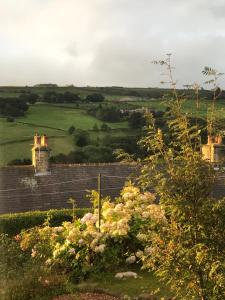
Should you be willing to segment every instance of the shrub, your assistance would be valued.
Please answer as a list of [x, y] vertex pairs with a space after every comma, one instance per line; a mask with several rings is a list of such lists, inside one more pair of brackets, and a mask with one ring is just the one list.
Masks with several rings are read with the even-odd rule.
[[[140, 189], [129, 184], [123, 189], [118, 202], [111, 202], [108, 196], [102, 200], [102, 207], [99, 227], [99, 218], [98, 209], [94, 209], [94, 212], [85, 214], [81, 219], [75, 218], [73, 222], [65, 222], [60, 226], [50, 228], [46, 222], [45, 226], [33, 228], [28, 231], [24, 232], [20, 235], [20, 244], [23, 251], [30, 254], [34, 259], [48, 264], [49, 268], [60, 268], [61, 272], [68, 272], [77, 280], [85, 278], [92, 273], [109, 270], [113, 270], [125, 262], [134, 263], [136, 259], [135, 255], [138, 250], [143, 250], [142, 242], [138, 238], [138, 234], [140, 227], [154, 219], [155, 210], [157, 213], [156, 217], [158, 223], [164, 222], [164, 212], [157, 205], [152, 203], [155, 199], [153, 194], [149, 193], [142, 193]], [[97, 192], [93, 191], [90, 197], [95, 208], [99, 198]], [[143, 213], [148, 214], [142, 218]]]
[[79, 147], [83, 147], [88, 145], [89, 143], [90, 145], [90, 136], [88, 132], [84, 130], [79, 130], [79, 132], [78, 130], [74, 136], [74, 138], [75, 144]]
[[7, 117], [6, 121], [9, 122], [14, 122], [16, 120], [12, 117]]
[[[183, 98], [177, 93], [171, 73], [170, 54], [166, 60], [157, 62], [161, 65], [165, 65], [169, 73], [170, 82], [174, 89], [173, 94], [168, 100], [170, 105], [170, 116], [167, 121], [169, 132], [164, 132], [157, 128], [153, 117], [149, 114], [147, 135], [139, 142], [148, 150], [148, 155], [141, 163], [142, 167], [141, 172], [140, 182], [144, 188], [153, 188], [160, 199], [160, 205], [165, 213], [165, 222], [163, 226], [149, 226], [141, 228], [140, 237], [146, 241], [146, 247], [142, 256], [144, 267], [151, 270], [155, 270], [155, 274], [163, 281], [169, 285], [179, 299], [223, 300], [225, 296], [225, 199], [214, 199], [212, 189], [218, 175], [214, 170], [212, 164], [203, 159], [201, 151], [201, 140], [198, 125], [191, 126], [187, 116], [182, 111]], [[209, 128], [209, 137], [214, 130], [212, 121]]]
[[104, 122], [101, 126], [101, 130], [104, 131], [110, 131], [111, 130], [110, 126], [109, 126], [105, 123]]
[[86, 100], [86, 101], [95, 102], [103, 102], [105, 98], [104, 97], [102, 94], [94, 93], [92, 94], [87, 95]]
[[9, 300], [29, 300], [48, 299], [58, 294], [63, 294], [66, 292], [65, 281], [65, 276], [58, 276], [54, 270], [49, 269], [31, 256], [28, 252], [23, 251], [20, 246], [19, 240], [9, 238], [7, 235], [1, 234], [0, 235], [0, 299]]
[[69, 127], [68, 132], [71, 136], [74, 132], [75, 130], [75, 127], [73, 125]]
[[[50, 222], [51, 226], [56, 226], [60, 225], [64, 221], [72, 221], [72, 209], [62, 209], [60, 210], [38, 211], [10, 214], [5, 214], [0, 216], [0, 233], [4, 233], [12, 236], [18, 234], [21, 230], [30, 228], [35, 226], [42, 225], [46, 219], [48, 215], [52, 216]], [[77, 217], [82, 217], [86, 212], [91, 209], [82, 208], [84, 209], [75, 209], [75, 213]]]

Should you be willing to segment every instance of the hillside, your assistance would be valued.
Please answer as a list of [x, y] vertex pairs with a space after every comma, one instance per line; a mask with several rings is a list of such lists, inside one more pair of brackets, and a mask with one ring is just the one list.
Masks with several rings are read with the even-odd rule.
[[[50, 147], [54, 156], [60, 153], [68, 154], [72, 151], [80, 150], [80, 147], [75, 146], [73, 135], [68, 134], [68, 130], [71, 126], [75, 126], [75, 132], [80, 129], [88, 132], [92, 141], [92, 144], [99, 145], [104, 138], [113, 137], [136, 137], [140, 132], [129, 127], [126, 117], [118, 121], [111, 122], [103, 121], [96, 117], [94, 112], [101, 108], [113, 106], [118, 110], [133, 110], [143, 108], [147, 108], [157, 111], [165, 111], [166, 107], [162, 98], [163, 94], [169, 92], [169, 90], [154, 88], [134, 88], [112, 87], [77, 87], [71, 86], [65, 87], [61, 87], [45, 85], [30, 87], [0, 87], [0, 98], [9, 102], [11, 98], [24, 97], [31, 94], [36, 94], [38, 99], [35, 104], [30, 104], [28, 109], [23, 116], [15, 117], [9, 122], [5, 116], [0, 117], [0, 132], [1, 136], [0, 149], [0, 165], [5, 165], [11, 161], [17, 159], [29, 159], [31, 156], [31, 145], [33, 141], [33, 135], [37, 132], [41, 134], [45, 134], [49, 137]], [[47, 103], [46, 95], [52, 95], [57, 94], [70, 93], [74, 95], [78, 95], [80, 99], [71, 103]], [[189, 98], [184, 104], [184, 109], [195, 117], [195, 102], [192, 97], [193, 91], [186, 91]], [[203, 98], [200, 102], [200, 107], [198, 113], [201, 118], [205, 119], [211, 101]], [[225, 100], [221, 98], [217, 102], [217, 114], [220, 119], [225, 118]], [[86, 96], [94, 93], [101, 94], [106, 98], [102, 103], [86, 101]], [[202, 91], [202, 97], [210, 98], [210, 91]], [[102, 130], [102, 124], [106, 124], [109, 130]], [[181, 94], [185, 90], [180, 90]]]

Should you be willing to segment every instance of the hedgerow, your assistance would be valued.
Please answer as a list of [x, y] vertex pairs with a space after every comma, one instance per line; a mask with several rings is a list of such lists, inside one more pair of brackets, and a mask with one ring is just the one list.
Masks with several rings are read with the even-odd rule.
[[[51, 226], [57, 226], [61, 225], [65, 221], [72, 221], [73, 209], [61, 209], [59, 210], [55, 209], [47, 211], [34, 211], [22, 213], [4, 214], [0, 216], [0, 233], [4, 233], [10, 236], [16, 235], [22, 231], [20, 230], [28, 229], [43, 224], [48, 217]], [[81, 208], [79, 209], [75, 209], [75, 216], [81, 217], [91, 209], [85, 208]]]

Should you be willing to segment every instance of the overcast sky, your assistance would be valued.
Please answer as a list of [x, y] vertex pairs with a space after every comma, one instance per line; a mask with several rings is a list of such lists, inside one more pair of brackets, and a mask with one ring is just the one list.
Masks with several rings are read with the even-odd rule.
[[[180, 86], [197, 81], [201, 84], [204, 80], [201, 72], [205, 65], [215, 68], [221, 72], [225, 72], [225, 0], [0, 0], [0, 85], [31, 85], [39, 83], [56, 83], [60, 85], [74, 84], [78, 86], [82, 85], [107, 86], [115, 85], [120, 86], [138, 86], [148, 87], [160, 86], [159, 82], [162, 80], [160, 67], [150, 63], [154, 59], [161, 59], [170, 51], [173, 55], [173, 62], [176, 68], [174, 72]], [[225, 77], [221, 79], [221, 86], [225, 88]]]

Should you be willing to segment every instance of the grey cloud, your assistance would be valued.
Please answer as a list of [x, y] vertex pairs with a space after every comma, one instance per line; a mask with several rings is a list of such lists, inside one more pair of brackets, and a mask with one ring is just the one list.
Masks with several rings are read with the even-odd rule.
[[[194, 81], [202, 81], [201, 69], [206, 65], [212, 66], [223, 72], [225, 71], [224, 55], [225, 51], [225, 36], [224, 32], [225, 24], [225, 5], [224, 0], [128, 0], [64, 0], [21, 0], [20, 5], [17, 0], [0, 0], [4, 10], [0, 11], [1, 24], [0, 31], [0, 41], [3, 46], [0, 49], [0, 84], [32, 84], [42, 82], [55, 82], [59, 84], [73, 83], [79, 85], [116, 85], [139, 86], [157, 86], [161, 79], [159, 69], [150, 63], [152, 59], [162, 58], [168, 52], [172, 52], [175, 66], [175, 73], [180, 85]], [[221, 83], [225, 87], [224, 78]]]

